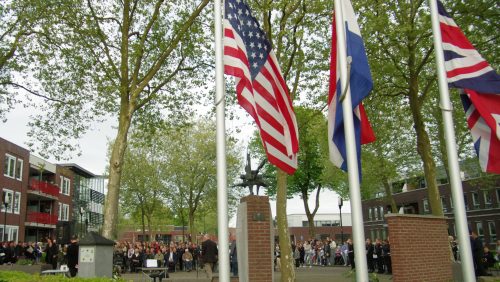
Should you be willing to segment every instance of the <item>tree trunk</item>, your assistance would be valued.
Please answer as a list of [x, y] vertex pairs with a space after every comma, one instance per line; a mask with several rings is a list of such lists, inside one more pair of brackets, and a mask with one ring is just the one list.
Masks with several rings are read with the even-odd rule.
[[392, 189], [391, 185], [386, 177], [384, 176], [382, 181], [383, 183], [386, 195], [386, 203], [388, 203], [391, 207], [391, 212], [393, 213], [397, 213], [398, 211], [396, 203], [392, 194]]
[[194, 225], [195, 219], [195, 213], [194, 211], [190, 211], [189, 214], [189, 232], [191, 235], [191, 237], [195, 235], [196, 235], [195, 224]]
[[280, 255], [281, 265], [281, 282], [288, 282], [295, 281], [295, 275], [294, 262], [292, 253], [291, 248], [291, 244], [288, 229], [286, 210], [287, 204], [287, 187], [286, 182], [287, 174], [278, 168], [277, 179], [277, 198], [276, 203], [277, 219], [277, 223], [279, 238]]
[[421, 105], [418, 98], [418, 82], [417, 78], [414, 78], [411, 83], [409, 99], [417, 137], [417, 151], [423, 161], [424, 173], [428, 191], [428, 200], [433, 215], [442, 216], [443, 212], [436, 180], [436, 166], [432, 156], [432, 150], [429, 137], [426, 131], [424, 120], [421, 111]]
[[120, 113], [118, 132], [114, 143], [112, 147], [112, 151], [110, 159], [109, 170], [109, 174], [108, 191], [106, 197], [106, 202], [104, 211], [103, 236], [109, 239], [116, 239], [116, 227], [118, 216], [118, 207], [119, 193], [124, 155], [127, 145], [127, 139], [131, 121], [132, 114], [129, 111], [128, 105], [123, 105], [123, 101]]
[[321, 190], [321, 186], [320, 185], [317, 189], [315, 202], [315, 206], [313, 212], [311, 212], [308, 203], [308, 198], [309, 198], [307, 189], [303, 189], [302, 192], [302, 197], [306, 214], [308, 221], [309, 226], [308, 228], [310, 239], [315, 238], [315, 232], [314, 217], [319, 207], [319, 195]]
[[143, 241], [144, 241], [146, 233], [145, 230], [145, 220], [144, 211], [142, 207], [141, 209], [141, 221], [142, 231]]
[[150, 243], [152, 240], [153, 242], [153, 232], [151, 224], [151, 217], [147, 215], [146, 216], [148, 228], [149, 238]]

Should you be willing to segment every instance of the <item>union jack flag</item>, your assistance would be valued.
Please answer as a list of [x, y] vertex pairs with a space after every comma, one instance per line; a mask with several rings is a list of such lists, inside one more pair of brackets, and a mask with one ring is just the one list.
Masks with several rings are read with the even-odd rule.
[[459, 88], [463, 90], [461, 97], [466, 113], [467, 122], [474, 142], [474, 146], [478, 155], [482, 171], [500, 174], [500, 76], [476, 50], [446, 11], [441, 1], [437, 1], [444, 54], [447, 80], [450, 87]]
[[260, 130], [261, 137], [269, 162], [281, 169], [289, 174], [293, 174], [297, 168], [298, 136], [297, 124], [287, 86], [282, 75], [278, 62], [265, 33], [261, 28], [257, 20], [253, 17], [247, 4], [241, 0], [226, 0], [225, 5], [224, 32], [224, 73], [235, 77], [237, 97], [240, 105], [252, 116]]

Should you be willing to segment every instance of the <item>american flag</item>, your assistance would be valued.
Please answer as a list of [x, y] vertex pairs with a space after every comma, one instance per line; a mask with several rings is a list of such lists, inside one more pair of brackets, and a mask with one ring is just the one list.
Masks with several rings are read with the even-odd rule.
[[226, 0], [225, 5], [224, 32], [224, 73], [235, 77], [236, 91], [239, 104], [252, 116], [260, 130], [261, 137], [269, 162], [289, 174], [293, 174], [297, 168], [298, 136], [297, 124], [288, 90], [275, 55], [265, 33], [253, 16], [247, 4], [241, 0]]
[[467, 123], [470, 130], [482, 170], [486, 172], [500, 174], [500, 76], [477, 51], [447, 12], [441, 2], [437, 0], [440, 25], [442, 36], [442, 44], [444, 52], [446, 73], [449, 86], [462, 89], [464, 93], [461, 97], [466, 113]]
[[[351, 57], [352, 61], [350, 71], [350, 85], [355, 135], [359, 174], [361, 180], [361, 145], [375, 141], [375, 136], [368, 119], [362, 104], [362, 99], [368, 96], [372, 89], [373, 83], [361, 33], [356, 20], [354, 12], [350, 1], [342, 1], [344, 18], [346, 29], [346, 38], [347, 56]], [[332, 43], [330, 69], [330, 81], [328, 103], [328, 126], [329, 152], [332, 163], [347, 172], [347, 157], [345, 136], [344, 131], [343, 108], [340, 98], [343, 87], [340, 82], [340, 76], [338, 58], [338, 48], [342, 48], [337, 43], [337, 33], [334, 16], [332, 28]]]

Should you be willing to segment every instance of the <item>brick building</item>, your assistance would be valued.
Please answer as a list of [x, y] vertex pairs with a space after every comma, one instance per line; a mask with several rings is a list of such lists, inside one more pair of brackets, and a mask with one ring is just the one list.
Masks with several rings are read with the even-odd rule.
[[[102, 224], [102, 206], [104, 202], [104, 179], [92, 174], [73, 164], [65, 165], [54, 164], [30, 154], [28, 150], [6, 140], [0, 137], [0, 162], [4, 164], [0, 170], [0, 188], [2, 192], [0, 220], [0, 228], [2, 236], [0, 240], [19, 241], [41, 241], [47, 237], [55, 238], [61, 243], [67, 243], [72, 234], [83, 234], [83, 222], [90, 222], [84, 226], [89, 230], [97, 230]], [[82, 189], [82, 179], [93, 180], [92, 188], [87, 190]], [[100, 204], [100, 208], [96, 208], [96, 201]]]
[[[478, 173], [462, 173], [462, 182], [467, 219], [469, 227], [477, 233], [484, 243], [495, 246], [498, 232], [500, 232], [500, 179], [496, 176], [488, 176], [480, 178]], [[427, 198], [428, 196], [425, 181], [421, 178], [411, 180], [407, 180], [396, 183], [393, 183], [393, 196], [399, 211], [409, 214], [431, 214], [430, 206]], [[386, 220], [383, 215], [390, 211], [390, 206], [386, 203], [384, 195], [379, 193], [376, 197], [362, 202], [365, 233], [366, 236], [372, 238], [386, 238], [388, 234]], [[445, 177], [441, 177], [438, 181], [439, 185], [439, 191], [443, 208], [444, 216], [447, 217], [448, 229], [448, 234], [456, 237], [456, 233], [455, 220], [453, 211], [454, 207], [450, 187]]]
[[[340, 222], [340, 213], [326, 213], [322, 214], [316, 214], [314, 218], [315, 234], [315, 239], [333, 238], [340, 243], [342, 236], [344, 241], [351, 237], [352, 231], [351, 213], [342, 213], [342, 228]], [[309, 239], [309, 223], [305, 214], [289, 214], [287, 217], [288, 227], [292, 242], [302, 241]], [[278, 234], [276, 230], [275, 234]]]

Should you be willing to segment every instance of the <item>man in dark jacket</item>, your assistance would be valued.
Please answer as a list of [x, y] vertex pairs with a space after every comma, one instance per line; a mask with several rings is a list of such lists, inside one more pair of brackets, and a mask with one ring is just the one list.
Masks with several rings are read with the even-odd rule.
[[70, 272], [71, 277], [75, 277], [78, 271], [77, 267], [78, 263], [79, 248], [78, 244], [78, 240], [77, 236], [73, 236], [70, 241], [71, 242], [69, 246], [67, 247], [67, 251], [66, 258], [68, 263], [68, 267]]
[[214, 264], [217, 262], [218, 255], [218, 251], [216, 243], [211, 240], [210, 241], [210, 237], [207, 233], [204, 237], [204, 241], [202, 243], [202, 260], [204, 264], [204, 268], [207, 274], [207, 276], [211, 281], [212, 279], [212, 272]]
[[374, 272], [374, 260], [373, 256], [374, 252], [374, 247], [372, 243], [370, 238], [367, 238], [365, 242], [366, 254], [367, 260], [368, 272], [370, 273]]
[[480, 239], [475, 231], [470, 231], [471, 251], [472, 251], [473, 259], [475, 270], [476, 277], [483, 276], [486, 274], [482, 258], [483, 258], [484, 252], [482, 240]]

